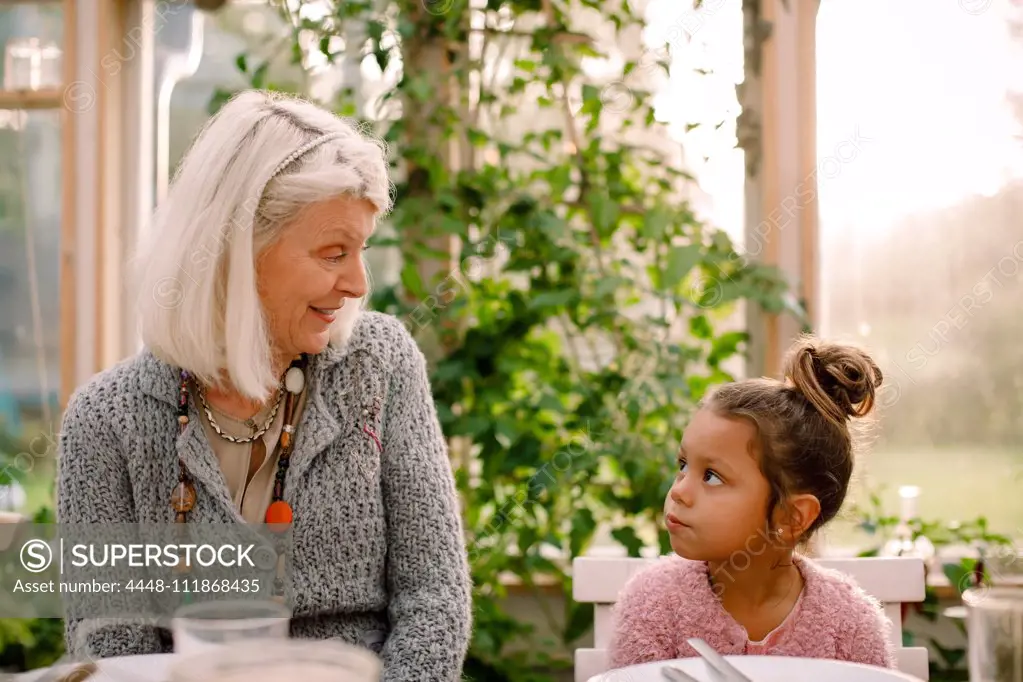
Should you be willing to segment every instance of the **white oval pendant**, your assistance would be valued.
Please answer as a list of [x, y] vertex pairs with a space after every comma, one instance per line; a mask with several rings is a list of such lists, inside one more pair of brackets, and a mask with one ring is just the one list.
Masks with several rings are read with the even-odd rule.
[[301, 393], [304, 387], [305, 378], [302, 370], [297, 367], [290, 367], [286, 373], [285, 378], [285, 387], [287, 391], [293, 394], [297, 394]]

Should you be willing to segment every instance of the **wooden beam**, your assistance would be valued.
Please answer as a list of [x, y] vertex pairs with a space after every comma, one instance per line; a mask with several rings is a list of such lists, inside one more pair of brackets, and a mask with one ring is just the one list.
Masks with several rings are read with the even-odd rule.
[[[36, 110], [41, 109], [55, 109], [63, 106], [63, 88], [32, 90], [0, 90], [0, 109]], [[65, 0], [65, 5], [70, 4]], [[65, 71], [68, 69], [65, 64]]]
[[[779, 138], [779, 118], [783, 115], [779, 110], [779, 92], [781, 76], [779, 72], [779, 49], [777, 37], [778, 14], [785, 11], [778, 0], [760, 0], [763, 7], [763, 20], [770, 26], [771, 34], [766, 40], [762, 57], [761, 86], [763, 91], [761, 115], [762, 129], [761, 133], [763, 173], [761, 206], [765, 209], [761, 214], [754, 230], [755, 238], [763, 240], [758, 246], [765, 262], [774, 265], [779, 265], [779, 246], [780, 228], [769, 218], [781, 200], [779, 166], [782, 149]], [[780, 359], [783, 351], [779, 346], [779, 322], [777, 314], [769, 314], [764, 317], [765, 346], [764, 373], [769, 376], [777, 376], [780, 372]]]
[[[77, 287], [76, 248], [77, 221], [76, 217], [76, 175], [75, 171], [77, 128], [77, 117], [65, 103], [64, 96], [66, 89], [61, 90], [57, 104], [60, 108], [61, 132], [61, 225], [59, 274], [60, 280], [59, 293], [60, 299], [59, 316], [60, 410], [63, 411], [75, 387], [77, 330], [75, 291]], [[62, 77], [66, 88], [76, 80], [77, 32], [76, 0], [63, 0], [62, 6], [63, 16], [64, 45]]]
[[[817, 0], [745, 0], [744, 7], [747, 41], [745, 82], [740, 89], [740, 101], [743, 107], [739, 136], [747, 157], [747, 202], [746, 252], [759, 262], [780, 268], [789, 282], [794, 296], [810, 310], [812, 326], [817, 292], [817, 214], [815, 47]], [[803, 329], [793, 315], [772, 315], [752, 308], [747, 315], [752, 339], [749, 375], [779, 376], [784, 352]]]
[[794, 7], [798, 13], [797, 62], [797, 75], [799, 84], [797, 107], [801, 134], [799, 140], [799, 168], [804, 177], [813, 176], [815, 180], [813, 195], [800, 201], [803, 205], [800, 230], [801, 246], [800, 269], [801, 273], [799, 294], [808, 314], [809, 322], [815, 329], [818, 325], [817, 308], [819, 292], [819, 203], [816, 188], [817, 158], [818, 152], [816, 143], [817, 127], [816, 58], [816, 21], [820, 0], [799, 0]]
[[[104, 294], [104, 271], [107, 265], [108, 240], [105, 233], [105, 210], [108, 204], [104, 191], [106, 184], [107, 129], [105, 112], [109, 109], [109, 99], [110, 91], [105, 87], [103, 71], [96, 71], [100, 87], [93, 90], [95, 94], [97, 154], [93, 161], [93, 170], [96, 181], [96, 202], [93, 222], [95, 233], [95, 259], [96, 267], [93, 283], [95, 305], [96, 309], [92, 366], [90, 374], [102, 370], [105, 332], [105, 314], [108, 306]], [[97, 0], [98, 17], [97, 42], [100, 61], [110, 48], [113, 16], [112, 5], [116, 0]]]
[[120, 344], [120, 321], [122, 277], [121, 239], [122, 137], [122, 121], [125, 69], [122, 63], [128, 53], [126, 44], [128, 0], [98, 0], [99, 22], [99, 59], [95, 69], [99, 82], [96, 90], [98, 153], [93, 163], [98, 184], [95, 220], [97, 265], [94, 285], [97, 309], [93, 365], [92, 372], [98, 372], [112, 364], [113, 352]]

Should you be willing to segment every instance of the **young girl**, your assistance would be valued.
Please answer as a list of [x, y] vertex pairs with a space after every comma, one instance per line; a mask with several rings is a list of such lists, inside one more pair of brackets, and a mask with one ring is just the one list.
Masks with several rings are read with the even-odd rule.
[[889, 636], [891, 626], [879, 604], [845, 575], [822, 567], [794, 551], [837, 514], [844, 501], [853, 467], [853, 449], [848, 420], [869, 414], [883, 376], [874, 361], [861, 350], [804, 338], [792, 347], [785, 361], [785, 380], [755, 379], [724, 385], [706, 398], [684, 432], [678, 459], [679, 469], [665, 502], [665, 521], [674, 553], [642, 571], [627, 584], [615, 609], [615, 628], [609, 653], [611, 668], [698, 655], [686, 640], [699, 637], [723, 655], [756, 654], [839, 659], [885, 667], [895, 666]]

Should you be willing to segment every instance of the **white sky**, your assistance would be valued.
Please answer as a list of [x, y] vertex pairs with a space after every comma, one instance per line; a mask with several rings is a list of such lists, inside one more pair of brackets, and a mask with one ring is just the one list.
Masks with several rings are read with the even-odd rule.
[[[992, 194], [1012, 178], [1023, 177], [1023, 139], [1006, 101], [1007, 90], [1023, 90], [1023, 43], [1014, 47], [1008, 28], [1010, 0], [824, 0], [818, 19], [818, 156], [826, 156], [858, 127], [872, 141], [864, 146], [864, 153], [821, 189], [822, 220], [829, 208], [864, 230], [884, 230], [897, 216], [955, 204], [971, 194]], [[988, 7], [978, 15], [964, 11], [964, 6], [978, 11]]]
[[[823, 225], [833, 216], [863, 232], [884, 230], [901, 215], [954, 204], [972, 193], [993, 193], [1009, 179], [1023, 177], [1023, 140], [1004, 97], [1009, 89], [1023, 90], [1023, 46], [1013, 46], [1007, 23], [1014, 0], [823, 0], [818, 19], [818, 156], [829, 157], [839, 143], [857, 133], [870, 139], [860, 154], [835, 177], [821, 182], [820, 193]], [[690, 0], [653, 0], [648, 9], [648, 40], [670, 39], [696, 27], [691, 47], [676, 52], [672, 81], [659, 97], [659, 116], [673, 123], [677, 139], [682, 139], [681, 126], [690, 121], [716, 121], [738, 113], [733, 84], [741, 78], [741, 0], [704, 0], [708, 8], [693, 16]], [[708, 155], [709, 163], [696, 169], [706, 190], [714, 197], [714, 221], [734, 235], [742, 232], [741, 157], [732, 150], [735, 140], [729, 125], [719, 130], [695, 131], [684, 137], [693, 164]], [[702, 76], [691, 72], [698, 67], [715, 69], [716, 76]], [[1023, 18], [1023, 5], [1015, 12]]]

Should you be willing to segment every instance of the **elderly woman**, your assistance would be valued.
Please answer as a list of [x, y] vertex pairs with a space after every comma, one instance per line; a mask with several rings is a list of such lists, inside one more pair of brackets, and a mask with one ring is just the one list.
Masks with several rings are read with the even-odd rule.
[[[76, 392], [66, 410], [59, 447], [58, 518], [62, 523], [215, 524], [291, 524], [294, 566], [277, 585], [294, 605], [291, 633], [296, 637], [339, 639], [374, 650], [382, 656], [384, 681], [459, 680], [470, 633], [470, 581], [454, 483], [422, 355], [403, 325], [393, 317], [360, 310], [368, 285], [362, 254], [378, 216], [390, 209], [390, 186], [383, 146], [332, 114], [298, 99], [249, 91], [231, 99], [205, 127], [183, 161], [138, 258], [142, 352], [93, 378]], [[170, 651], [172, 643], [166, 629], [133, 621], [74, 618], [65, 626], [68, 650], [97, 657]]]

